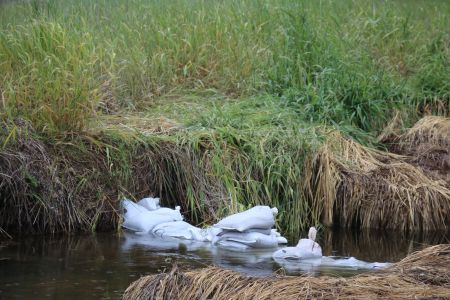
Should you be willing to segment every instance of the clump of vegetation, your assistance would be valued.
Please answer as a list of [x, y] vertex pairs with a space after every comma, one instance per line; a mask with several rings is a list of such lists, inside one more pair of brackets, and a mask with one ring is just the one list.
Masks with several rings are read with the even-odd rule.
[[[259, 203], [280, 207], [279, 225], [286, 231], [296, 235], [303, 228], [321, 221], [323, 207], [312, 199], [305, 176], [315, 176], [304, 169], [324, 143], [332, 143], [328, 133], [338, 131], [344, 140], [360, 142], [355, 148], [376, 151], [392, 147], [377, 138], [398, 110], [403, 110], [402, 127], [411, 126], [424, 114], [448, 115], [450, 109], [448, 72], [449, 36], [448, 2], [414, 0], [419, 10], [400, 2], [372, 1], [294, 1], [290, 0], [260, 1], [145, 1], [141, 0], [73, 1], [32, 0], [0, 3], [0, 103], [1, 133], [0, 194], [9, 213], [15, 210], [19, 216], [4, 217], [0, 226], [36, 228], [40, 231], [69, 231], [112, 227], [118, 224], [118, 199], [124, 196], [161, 195], [168, 205], [180, 204], [193, 222], [209, 222], [221, 216]], [[402, 228], [417, 228], [400, 222]]]
[[86, 122], [86, 118], [92, 115], [98, 103], [98, 89], [99, 81], [94, 78], [99, 74], [94, 72], [98, 58], [95, 53], [95, 48], [89, 33], [76, 34], [67, 30], [60, 23], [32, 20], [30, 24], [14, 27], [2, 32], [0, 36], [0, 71], [2, 75], [1, 85], [4, 113], [9, 117], [22, 116], [31, 121], [42, 130], [53, 130], [62, 131], [82, 129]]
[[[336, 224], [346, 227], [373, 228], [387, 228], [396, 229], [401, 231], [446, 229], [449, 220], [450, 202], [450, 185], [441, 178], [447, 175], [438, 177], [427, 168], [423, 168], [423, 163], [418, 165], [417, 160], [425, 157], [403, 156], [365, 147], [350, 140], [343, 139], [339, 134], [334, 134], [317, 153], [307, 169], [307, 188], [310, 192], [314, 208], [321, 212], [323, 223], [329, 226]], [[438, 171], [445, 170], [444, 166], [437, 166]], [[443, 118], [442, 123], [446, 123], [445, 128], [450, 122]], [[415, 134], [413, 132], [405, 133], [406, 137]], [[444, 155], [449, 159], [449, 154], [447, 149]]]

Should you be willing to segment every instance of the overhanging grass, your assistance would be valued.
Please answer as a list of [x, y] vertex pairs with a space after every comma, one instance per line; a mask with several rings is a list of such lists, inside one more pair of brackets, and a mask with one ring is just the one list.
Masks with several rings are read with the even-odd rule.
[[[119, 221], [119, 200], [123, 197], [161, 196], [165, 205], [171, 206], [180, 205], [189, 222], [209, 224], [226, 215], [260, 204], [275, 206], [280, 210], [277, 224], [287, 235], [298, 236], [300, 231], [311, 225], [331, 225], [336, 217], [341, 219], [340, 225], [367, 228], [394, 228], [402, 230], [444, 229], [450, 195], [445, 185], [409, 162], [406, 158], [365, 147], [351, 140], [333, 139], [333, 131], [325, 127], [293, 120], [297, 115], [279, 103], [268, 99], [254, 98], [222, 103], [217, 110], [212, 107], [192, 115], [196, 122], [188, 117], [175, 130], [161, 131], [162, 126], [169, 118], [152, 118], [151, 114], [134, 119], [130, 117], [123, 128], [115, 124], [104, 125], [73, 136], [41, 137], [22, 124], [10, 124], [4, 127], [5, 144], [1, 153], [0, 172], [2, 179], [0, 194], [4, 196], [3, 227], [24, 226], [23, 230], [52, 231], [92, 230], [117, 226]], [[173, 115], [182, 115], [186, 108], [181, 104]], [[358, 205], [359, 201], [366, 198], [373, 204]], [[365, 134], [364, 139], [375, 142], [373, 136]], [[404, 199], [413, 201], [405, 210]], [[390, 202], [389, 207], [380, 208], [385, 200]], [[67, 224], [67, 213], [75, 219]], [[332, 151], [323, 151], [324, 142]], [[439, 136], [428, 134], [440, 141], [444, 139]], [[448, 138], [444, 130], [440, 130], [443, 137]], [[22, 217], [17, 218], [17, 211], [22, 212]], [[404, 217], [396, 217], [400, 210]], [[373, 185], [375, 190], [366, 193]]]
[[[2, 134], [9, 137], [2, 152], [1, 172], [3, 180], [0, 190], [4, 196], [3, 227], [23, 226], [23, 230], [50, 231], [60, 231], [89, 230], [114, 226], [118, 223], [118, 202], [123, 196], [139, 198], [151, 194], [161, 196], [165, 204], [170, 206], [181, 205], [184, 213], [192, 223], [210, 223], [225, 215], [259, 204], [275, 206], [280, 210], [278, 225], [287, 233], [297, 235], [300, 230], [312, 224], [319, 225], [319, 215], [313, 214], [303, 194], [302, 169], [305, 157], [321, 145], [323, 138], [317, 127], [291, 121], [292, 114], [289, 110], [274, 106], [278, 102], [254, 100], [228, 102], [220, 111], [226, 113], [215, 115], [213, 109], [199, 117], [198, 125], [167, 133], [154, 132], [128, 124], [128, 129], [108, 126], [93, 129], [89, 132], [70, 137], [59, 136], [43, 138], [19, 124], [9, 124]], [[66, 225], [66, 214], [72, 215], [75, 219]], [[255, 113], [244, 118], [245, 107]], [[54, 203], [62, 206], [59, 210], [53, 211]], [[23, 212], [22, 217], [17, 218], [17, 209]], [[71, 212], [72, 206], [77, 207], [77, 211]], [[35, 160], [36, 155], [45, 157]], [[158, 127], [157, 118], [153, 126]], [[21, 155], [14, 155], [19, 150]]]

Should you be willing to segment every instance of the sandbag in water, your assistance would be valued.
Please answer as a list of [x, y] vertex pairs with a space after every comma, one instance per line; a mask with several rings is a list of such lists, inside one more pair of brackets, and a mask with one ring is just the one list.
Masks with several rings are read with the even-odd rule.
[[124, 221], [122, 227], [133, 231], [140, 232], [149, 232], [157, 225], [165, 222], [178, 221], [182, 221], [182, 217], [179, 210], [174, 210], [166, 208], [162, 211], [157, 212], [163, 208], [149, 212], [146, 208], [126, 199], [122, 201], [122, 206], [124, 210]]
[[223, 246], [227, 246], [234, 245], [237, 243], [250, 247], [255, 248], [274, 248], [278, 246], [278, 237], [274, 235], [267, 235], [262, 233], [256, 232], [248, 232], [244, 233], [238, 232], [227, 232], [218, 236], [213, 240], [213, 244], [218, 244]]
[[166, 207], [162, 207], [158, 209], [152, 211], [150, 211], [156, 215], [171, 215], [177, 218], [178, 219], [183, 220], [183, 217], [180, 212], [181, 208], [180, 206], [176, 206], [175, 209], [171, 209]]
[[152, 230], [153, 234], [160, 237], [170, 237], [189, 240], [202, 241], [208, 241], [207, 237], [203, 235], [202, 229], [196, 227], [186, 222], [182, 221], [177, 221], [173, 222], [167, 222], [156, 225]]
[[309, 259], [322, 258], [322, 250], [320, 246], [315, 242], [309, 239], [301, 239], [296, 247], [287, 247], [279, 250], [274, 253], [273, 256], [274, 259], [285, 259], [296, 260]]
[[385, 268], [391, 265], [390, 263], [368, 262], [359, 260], [354, 257], [323, 257], [321, 263], [322, 266], [333, 267], [341, 267], [356, 269], [380, 269]]
[[310, 227], [308, 235], [308, 239], [300, 239], [298, 243], [295, 247], [287, 247], [279, 250], [274, 253], [272, 257], [276, 260], [277, 259], [282, 259], [297, 260], [322, 258], [322, 250], [319, 244], [315, 242], [317, 231], [315, 227]]
[[275, 236], [277, 238], [278, 244], [287, 244], [288, 242], [286, 238], [281, 235], [281, 233], [280, 233], [275, 229], [271, 229], [271, 233], [270, 234]]

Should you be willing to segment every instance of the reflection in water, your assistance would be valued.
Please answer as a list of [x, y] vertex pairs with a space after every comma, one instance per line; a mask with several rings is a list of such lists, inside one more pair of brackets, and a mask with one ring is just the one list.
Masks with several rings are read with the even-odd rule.
[[428, 246], [443, 243], [449, 243], [450, 233], [445, 231], [416, 233], [407, 237], [394, 231], [367, 231], [357, 232], [349, 230], [340, 229], [334, 230], [325, 230], [319, 242], [322, 246], [323, 251], [323, 255], [328, 256], [334, 255], [345, 256], [353, 256], [359, 259], [367, 261], [392, 262], [396, 262], [415, 251], [420, 250]]
[[[119, 234], [102, 234], [82, 236], [36, 236], [0, 241], [0, 299], [90, 299], [118, 299], [128, 285], [140, 276], [169, 270], [175, 262], [184, 269], [197, 268], [213, 264], [228, 268], [254, 276], [268, 276], [281, 267], [270, 258], [274, 250], [235, 251], [212, 246], [208, 243], [204, 243], [174, 240], [155, 240], [149, 236], [123, 232]], [[422, 248], [427, 244], [435, 244], [448, 242], [449, 233], [440, 233], [415, 236], [408, 239], [400, 236], [371, 233], [360, 234], [341, 232], [325, 231], [318, 241], [322, 246], [324, 255], [353, 256], [364, 261], [393, 262], [398, 261], [409, 253]], [[290, 274], [300, 274], [311, 271], [315, 275], [323, 274], [344, 276], [360, 273], [362, 269], [352, 268], [339, 268], [322, 265], [318, 267], [309, 262], [312, 266], [288, 264], [283, 272]], [[291, 244], [296, 243], [296, 238]]]

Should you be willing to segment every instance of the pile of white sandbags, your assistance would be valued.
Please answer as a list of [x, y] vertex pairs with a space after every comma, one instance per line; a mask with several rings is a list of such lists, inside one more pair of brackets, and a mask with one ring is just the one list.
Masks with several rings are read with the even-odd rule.
[[214, 245], [244, 249], [249, 248], [272, 248], [276, 247], [280, 244], [284, 244], [288, 241], [283, 237], [274, 229], [272, 229], [275, 223], [275, 219], [274, 218], [279, 211], [275, 208], [271, 208], [267, 206], [256, 206], [248, 210], [228, 216], [213, 226], [213, 228], [217, 228], [221, 230], [213, 239], [212, 241]]
[[271, 248], [276, 247], [280, 244], [284, 244], [288, 241], [278, 233], [273, 227], [275, 223], [274, 217], [279, 211], [275, 208], [271, 208], [267, 206], [256, 206], [246, 211], [229, 216], [223, 219], [212, 227], [201, 229], [183, 221], [179, 206], [174, 209], [160, 207], [159, 198], [145, 198], [136, 203], [126, 199], [122, 201], [122, 206], [124, 211], [122, 227], [135, 232], [146, 233], [150, 233], [156, 236], [164, 238], [174, 238], [206, 242], [211, 242], [215, 245], [244, 249], [249, 248]]
[[167, 222], [159, 224], [153, 228], [152, 233], [157, 236], [164, 238], [168, 237], [188, 240], [203, 241], [208, 241], [204, 235], [203, 230], [188, 223], [183, 221], [177, 221], [175, 222]]
[[135, 232], [144, 233], [150, 233], [156, 236], [164, 238], [174, 238], [199, 241], [211, 241], [212, 239], [219, 231], [210, 229], [201, 229], [183, 221], [179, 205], [174, 209], [163, 207], [161, 207], [159, 203], [160, 199], [148, 197], [143, 199], [136, 203], [124, 198], [122, 205], [124, 211], [122, 227]]

